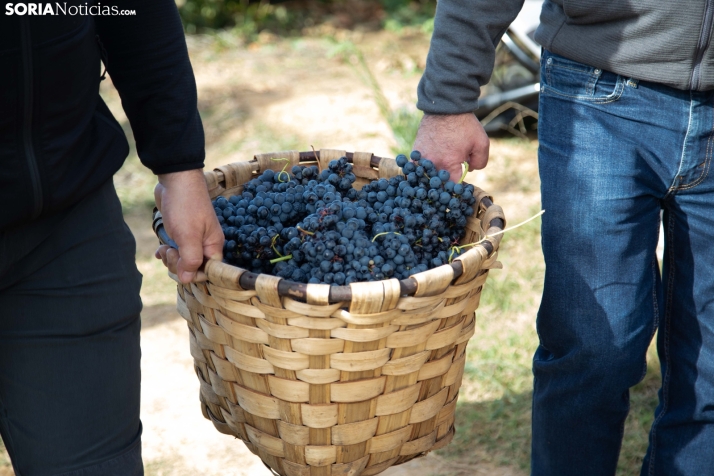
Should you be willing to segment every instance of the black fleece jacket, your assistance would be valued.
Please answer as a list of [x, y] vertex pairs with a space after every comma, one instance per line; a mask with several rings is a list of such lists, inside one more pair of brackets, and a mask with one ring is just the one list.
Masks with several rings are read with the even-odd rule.
[[63, 14], [25, 15], [7, 14], [13, 9], [4, 1], [0, 2], [0, 150], [0, 230], [70, 206], [111, 178], [127, 157], [129, 149], [124, 133], [99, 95], [102, 58], [120, 96], [135, 137], [139, 158], [156, 174], [160, 174], [202, 168], [205, 154], [203, 129], [197, 107], [196, 87], [179, 16], [173, 0], [105, 0], [97, 3], [70, 0], [64, 3], [69, 12], [71, 7], [87, 6], [116, 7], [116, 11], [134, 10], [136, 15], [79, 15]]

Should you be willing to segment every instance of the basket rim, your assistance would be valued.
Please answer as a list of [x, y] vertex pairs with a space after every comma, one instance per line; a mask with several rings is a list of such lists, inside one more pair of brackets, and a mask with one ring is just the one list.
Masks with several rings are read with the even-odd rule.
[[[245, 269], [220, 261], [211, 259], [203, 266], [209, 282], [218, 279], [225, 281], [227, 277], [243, 290], [254, 290], [256, 281], [260, 275], [273, 276], [265, 273], [254, 273]], [[418, 281], [414, 276], [430, 272], [436, 269], [444, 269], [451, 266], [453, 275], [452, 282], [461, 276], [464, 271], [461, 261], [458, 257], [451, 262], [419, 273], [399, 281], [402, 295], [411, 296], [417, 291]], [[291, 281], [283, 278], [279, 278], [278, 289], [278, 295], [306, 301], [308, 284]], [[168, 235], [163, 225], [163, 219], [160, 211], [154, 207], [153, 220], [153, 229], [159, 240], [163, 244], [178, 248]], [[330, 285], [328, 303], [350, 302], [352, 298], [351, 286], [337, 286]], [[487, 239], [468, 250], [460, 256], [479, 253], [479, 248], [485, 252], [485, 258], [490, 258], [498, 249], [500, 241], [500, 235], [498, 239], [491, 240]], [[481, 209], [485, 213], [493, 206], [497, 206], [488, 195], [484, 195], [479, 202], [474, 204], [474, 208]], [[319, 161], [320, 151], [299, 152], [300, 163], [307, 162]], [[487, 229], [493, 233], [501, 232], [505, 225], [503, 218], [496, 217], [491, 220]], [[370, 162], [373, 167], [379, 167], [379, 163], [386, 158], [372, 155]], [[207, 174], [221, 175], [217, 177], [219, 183], [224, 182], [223, 172], [217, 168]], [[256, 156], [249, 162], [256, 173], [261, 171]], [[346, 151], [345, 155], [350, 163], [355, 155]]]

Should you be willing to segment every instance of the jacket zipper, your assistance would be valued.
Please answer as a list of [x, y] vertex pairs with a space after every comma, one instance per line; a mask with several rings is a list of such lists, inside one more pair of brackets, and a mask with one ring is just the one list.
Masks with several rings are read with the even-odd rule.
[[701, 63], [703, 59], [705, 51], [710, 42], [714, 12], [712, 5], [712, 0], [707, 0], [705, 6], [704, 16], [702, 28], [697, 46], [694, 67], [692, 71], [691, 82], [691, 89], [698, 90], [701, 84]]
[[22, 47], [24, 76], [24, 97], [23, 134], [23, 142], [25, 155], [28, 163], [34, 200], [32, 219], [37, 218], [41, 213], [43, 206], [43, 195], [38, 165], [33, 143], [33, 132], [32, 128], [33, 118], [33, 68], [32, 47], [29, 23], [27, 19], [23, 18], [21, 24]]

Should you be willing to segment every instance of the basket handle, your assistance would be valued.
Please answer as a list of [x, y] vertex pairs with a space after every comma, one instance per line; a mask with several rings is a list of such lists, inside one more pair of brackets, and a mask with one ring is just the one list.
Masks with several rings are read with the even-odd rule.
[[179, 248], [175, 241], [171, 239], [165, 229], [165, 228], [162, 222], [156, 230], [156, 234], [160, 241], [162, 245], [167, 245], [174, 249], [178, 250]]
[[158, 208], [154, 206], [153, 213], [153, 221], [152, 226], [154, 231], [156, 235], [159, 239], [162, 245], [167, 245], [174, 249], [178, 250], [179, 248], [175, 241], [171, 239], [164, 227], [162, 214]]

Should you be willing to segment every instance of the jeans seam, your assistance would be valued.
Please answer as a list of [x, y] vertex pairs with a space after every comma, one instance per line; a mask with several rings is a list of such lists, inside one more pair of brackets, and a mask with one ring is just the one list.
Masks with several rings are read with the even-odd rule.
[[683, 166], [687, 148], [687, 142], [690, 135], [691, 128], [692, 124], [693, 110], [693, 106], [694, 102], [692, 93], [690, 90], [690, 102], [688, 122], [687, 129], [683, 143], [682, 150], [680, 157], [680, 161], [678, 169], [669, 188], [669, 189], [665, 195], [665, 199], [671, 195], [677, 190], [676, 181], [679, 176]]
[[552, 84], [551, 75], [552, 66], [548, 64], [547, 63], [546, 61], [545, 72], [546, 80], [546, 85], [541, 86], [544, 88], [548, 85], [547, 84]]
[[[659, 309], [657, 288], [657, 278], [659, 262], [658, 262], [656, 253], [652, 260], [652, 267], [653, 287], [652, 291], [653, 305], [653, 324], [650, 336], [650, 343], [654, 336], [659, 326], [660, 309]], [[657, 220], [657, 234], [659, 234], [659, 229], [661, 224], [661, 220]], [[645, 369], [645, 375], [646, 373], [646, 367]]]
[[657, 424], [662, 420], [668, 409], [668, 393], [671, 367], [669, 347], [669, 341], [672, 301], [672, 296], [674, 284], [674, 253], [672, 239], [673, 236], [674, 220], [670, 215], [667, 221], [667, 259], [669, 266], [669, 274], [667, 282], [667, 301], [665, 305], [664, 320], [664, 358], [666, 367], [666, 371], [662, 378], [662, 410], [653, 423], [651, 429], [651, 452], [648, 472], [649, 476], [653, 476], [656, 456], [656, 436]]
[[688, 190], [695, 187], [703, 182], [707, 177], [710, 166], [712, 154], [712, 140], [714, 137], [714, 123], [707, 143], [706, 157], [705, 162], [705, 168], [700, 177], [693, 182], [689, 184], [678, 187], [677, 190]]
[[653, 282], [654, 282], [652, 295], [653, 299], [653, 324], [652, 329], [650, 335], [650, 341], [654, 336], [659, 325], [659, 308], [657, 296], [657, 285], [656, 287], [658, 261], [655, 256], [652, 261], [652, 268]]
[[586, 89], [586, 94], [590, 96], [594, 96], [595, 84], [599, 78], [600, 77], [593, 75], [591, 72]]

